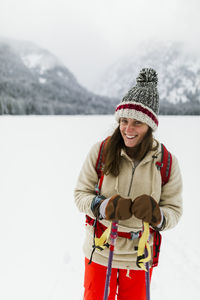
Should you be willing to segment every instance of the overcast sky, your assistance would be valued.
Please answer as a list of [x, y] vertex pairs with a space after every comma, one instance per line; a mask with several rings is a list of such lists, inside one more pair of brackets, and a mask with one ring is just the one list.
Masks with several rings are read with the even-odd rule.
[[0, 36], [32, 41], [54, 53], [73, 73], [82, 85], [90, 88], [102, 72], [114, 61], [130, 52], [139, 43], [147, 39], [178, 40], [183, 40], [192, 45], [193, 48], [199, 47], [200, 39], [200, 0], [0, 0], [1, 5], [0, 16]]

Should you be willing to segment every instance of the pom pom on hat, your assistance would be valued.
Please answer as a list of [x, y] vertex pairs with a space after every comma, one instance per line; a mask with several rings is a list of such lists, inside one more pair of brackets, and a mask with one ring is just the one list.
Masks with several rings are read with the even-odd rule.
[[159, 96], [157, 88], [158, 79], [157, 74], [155, 70], [150, 68], [143, 68], [140, 72], [136, 80], [137, 84], [129, 90], [127, 94], [123, 98], [120, 104], [116, 108], [115, 115], [117, 122], [122, 117], [130, 118], [138, 120], [146, 124], [154, 130], [156, 130], [158, 125], [158, 117], [157, 117], [159, 110]]
[[148, 69], [146, 68], [145, 70], [145, 68], [141, 70], [136, 80], [137, 81], [137, 85], [140, 86], [147, 86], [149, 82], [149, 84], [153, 84], [157, 86], [158, 80], [158, 79], [156, 71], [150, 68]]

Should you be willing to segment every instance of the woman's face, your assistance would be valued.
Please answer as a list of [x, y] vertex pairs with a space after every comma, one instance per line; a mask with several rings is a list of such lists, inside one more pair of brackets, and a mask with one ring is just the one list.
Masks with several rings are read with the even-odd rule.
[[129, 118], [120, 118], [120, 131], [126, 147], [134, 147], [141, 143], [144, 137], [148, 130], [148, 125], [137, 120]]

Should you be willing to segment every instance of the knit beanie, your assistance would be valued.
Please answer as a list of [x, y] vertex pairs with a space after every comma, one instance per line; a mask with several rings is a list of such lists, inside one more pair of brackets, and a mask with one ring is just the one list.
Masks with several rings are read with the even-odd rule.
[[158, 125], [159, 100], [159, 96], [157, 88], [158, 77], [156, 71], [150, 68], [143, 68], [140, 72], [136, 80], [137, 84], [129, 90], [127, 94], [123, 98], [121, 102], [117, 105], [115, 113], [115, 117], [118, 123], [121, 117], [122, 117], [135, 119], [142, 122], [147, 124], [154, 131], [157, 129]]

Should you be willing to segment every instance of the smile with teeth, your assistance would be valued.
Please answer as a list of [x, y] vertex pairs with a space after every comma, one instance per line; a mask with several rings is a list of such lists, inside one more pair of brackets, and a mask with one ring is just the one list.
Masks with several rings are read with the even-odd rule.
[[125, 134], [128, 139], [132, 139], [136, 137], [136, 135], [134, 136], [130, 136], [126, 134]]

